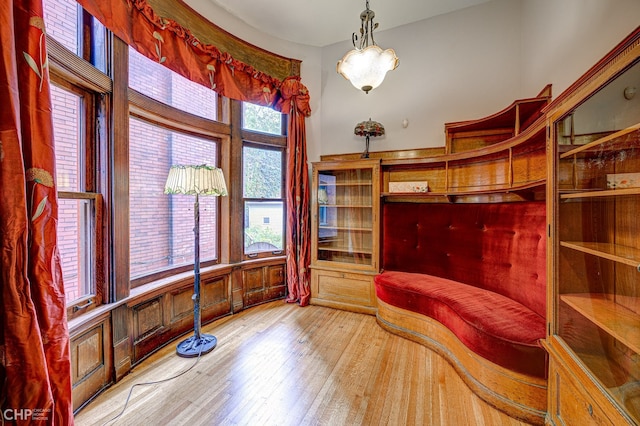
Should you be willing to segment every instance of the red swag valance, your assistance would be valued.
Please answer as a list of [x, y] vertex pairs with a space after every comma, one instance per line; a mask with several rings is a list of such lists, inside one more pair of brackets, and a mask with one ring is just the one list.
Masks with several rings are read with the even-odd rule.
[[[289, 78], [300, 80], [298, 76], [287, 77], [282, 81], [232, 57], [230, 53], [220, 51], [216, 46], [202, 43], [191, 31], [170, 18], [158, 15], [147, 0], [114, 0], [107, 2], [103, 0], [77, 0], [83, 7], [125, 42], [147, 57], [160, 63], [189, 79], [212, 89], [224, 96], [233, 99], [271, 107], [287, 115], [290, 111], [279, 109], [284, 105], [279, 101], [282, 84]], [[300, 111], [306, 116], [311, 113], [307, 102]], [[300, 84], [300, 94], [307, 94], [306, 88]]]

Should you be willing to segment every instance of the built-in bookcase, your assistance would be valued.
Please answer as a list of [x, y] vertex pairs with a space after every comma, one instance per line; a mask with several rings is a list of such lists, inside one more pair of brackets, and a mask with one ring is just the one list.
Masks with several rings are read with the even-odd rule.
[[375, 295], [373, 287], [373, 277], [378, 271], [378, 259], [380, 184], [380, 160], [358, 160], [354, 161], [321, 162], [313, 164], [312, 195], [312, 289], [312, 303], [371, 313], [375, 313]]
[[[640, 423], [640, 96], [635, 96], [635, 90], [640, 87], [640, 44], [637, 33], [631, 37], [565, 94], [549, 114], [550, 136], [549, 221], [552, 240], [549, 263], [550, 281], [549, 306], [550, 332], [547, 341], [551, 356], [549, 414], [556, 424], [584, 424], [589, 421], [611, 421], [615, 424]], [[565, 393], [578, 390], [570, 399]]]

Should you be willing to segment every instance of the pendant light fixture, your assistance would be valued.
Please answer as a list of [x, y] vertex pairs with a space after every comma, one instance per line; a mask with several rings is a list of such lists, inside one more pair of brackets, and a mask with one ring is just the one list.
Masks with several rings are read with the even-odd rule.
[[337, 64], [337, 72], [350, 81], [353, 86], [367, 93], [380, 85], [383, 81], [387, 72], [394, 69], [398, 66], [398, 59], [393, 49], [382, 50], [375, 42], [373, 32], [379, 25], [373, 22], [375, 14], [369, 7], [369, 1], [366, 0], [366, 9], [360, 14], [361, 24], [359, 43], [357, 33], [352, 33], [352, 42], [355, 49], [348, 52], [345, 55]]

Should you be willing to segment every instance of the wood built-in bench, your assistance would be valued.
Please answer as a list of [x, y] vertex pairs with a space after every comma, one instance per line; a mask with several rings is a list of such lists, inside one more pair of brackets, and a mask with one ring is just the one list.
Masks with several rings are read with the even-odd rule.
[[378, 322], [387, 330], [417, 341], [436, 351], [450, 362], [472, 390], [490, 404], [512, 416], [531, 423], [543, 423], [547, 405], [547, 355], [540, 342], [546, 337], [546, 209], [544, 200], [546, 173], [546, 125], [542, 110], [550, 98], [550, 87], [546, 87], [538, 97], [517, 101], [503, 111], [480, 120], [445, 124], [447, 144], [443, 151], [417, 158], [406, 152], [382, 153], [381, 273], [375, 277]]
[[[502, 111], [485, 118], [445, 124], [446, 143], [444, 147], [397, 151], [369, 152], [370, 157], [381, 160], [381, 273], [374, 277], [378, 323], [389, 331], [420, 342], [446, 358], [475, 393], [501, 411], [530, 423], [543, 424], [547, 409], [547, 355], [541, 344], [546, 332], [546, 212], [545, 204], [546, 160], [546, 119], [544, 111], [551, 97], [551, 86], [546, 86], [536, 98], [517, 100]], [[324, 155], [323, 160], [356, 160], [360, 154]]]
[[456, 369], [472, 390], [489, 403], [515, 417], [534, 423], [542, 423], [546, 409], [546, 383], [547, 357], [539, 341], [545, 337], [546, 281], [545, 275], [546, 219], [544, 202], [535, 201], [515, 203], [467, 204], [385, 203], [383, 209], [382, 262], [384, 271], [375, 277], [379, 324], [388, 330], [420, 342], [444, 356]]

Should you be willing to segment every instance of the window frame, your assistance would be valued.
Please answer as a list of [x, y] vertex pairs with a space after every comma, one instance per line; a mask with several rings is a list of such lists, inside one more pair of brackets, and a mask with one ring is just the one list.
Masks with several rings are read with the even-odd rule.
[[[130, 291], [143, 284], [151, 283], [152, 288], [165, 286], [162, 279], [193, 271], [193, 263], [146, 276], [132, 281], [130, 276], [129, 215], [129, 120], [132, 116], [172, 130], [202, 138], [215, 139], [217, 166], [223, 169], [228, 180], [229, 197], [218, 197], [217, 240], [216, 260], [201, 263], [205, 267], [217, 264], [234, 264], [263, 257], [268, 258], [283, 255], [286, 249], [286, 173], [288, 115], [281, 114], [281, 135], [244, 129], [242, 125], [242, 113], [238, 114], [237, 107], [242, 102], [229, 99], [217, 94], [216, 114], [213, 120], [197, 116], [156, 101], [129, 87], [129, 46], [104, 27], [94, 26], [95, 19], [78, 4], [78, 53], [73, 52], [51, 36], [47, 34], [47, 46], [51, 81], [62, 87], [78, 87], [91, 94], [93, 101], [93, 116], [86, 119], [85, 133], [92, 137], [87, 139], [85, 155], [88, 161], [83, 170], [92, 169], [91, 173], [85, 173], [86, 192], [73, 192], [59, 191], [59, 198], [88, 199], [94, 206], [95, 235], [96, 295], [93, 300], [80, 300], [68, 307], [68, 319], [73, 320], [101, 305], [122, 301], [142, 290]], [[282, 194], [283, 216], [283, 250], [244, 255], [244, 235], [241, 242], [231, 236], [244, 231], [243, 211], [231, 216], [231, 210], [245, 207], [242, 194], [237, 188], [242, 188], [242, 150], [245, 143], [264, 148], [277, 149], [282, 152]], [[92, 32], [100, 31], [96, 38]]]
[[[281, 198], [274, 199], [254, 198], [244, 197], [244, 175], [241, 179], [242, 221], [242, 259], [246, 260], [259, 259], [281, 256], [286, 253], [287, 226], [286, 179], [286, 159], [287, 137], [286, 133], [288, 116], [285, 114], [281, 114], [281, 135], [278, 135], [245, 129], [243, 125], [241, 126], [242, 150], [247, 146], [262, 149], [276, 150], [281, 152], [282, 156], [282, 177]], [[283, 228], [282, 232], [283, 240], [283, 248], [278, 250], [250, 253], [245, 253], [245, 226], [246, 226], [244, 214], [247, 202], [260, 202], [280, 200], [283, 204]], [[242, 156], [242, 163], [244, 166], [244, 153]], [[243, 176], [242, 168], [240, 172]], [[244, 111], [243, 107], [240, 111]]]
[[107, 145], [108, 126], [110, 113], [106, 107], [108, 96], [112, 86], [110, 78], [92, 65], [69, 50], [52, 37], [47, 36], [47, 41], [50, 64], [50, 80], [51, 84], [82, 97], [80, 117], [81, 125], [79, 137], [81, 146], [79, 153], [82, 157], [82, 163], [79, 169], [80, 188], [76, 191], [57, 191], [58, 199], [85, 199], [90, 201], [92, 214], [91, 223], [87, 225], [92, 238], [88, 262], [91, 268], [92, 292], [67, 304], [67, 319], [71, 320], [109, 301], [106, 267], [108, 259], [105, 249], [105, 234], [108, 228], [104, 213], [105, 205], [99, 177], [106, 168], [104, 151]]
[[[228, 125], [189, 113], [156, 100], [129, 87], [129, 115], [152, 125], [161, 127], [165, 129], [208, 140], [215, 144], [217, 162], [216, 167], [220, 167], [224, 131], [228, 132]], [[129, 276], [130, 290], [153, 281], [193, 270], [195, 264], [189, 264], [164, 268], [150, 274], [133, 278]], [[221, 239], [222, 221], [221, 197], [216, 197], [218, 220], [216, 224], [216, 231], [217, 257], [212, 260], [200, 261], [200, 267], [206, 267], [221, 263], [222, 244]]]

